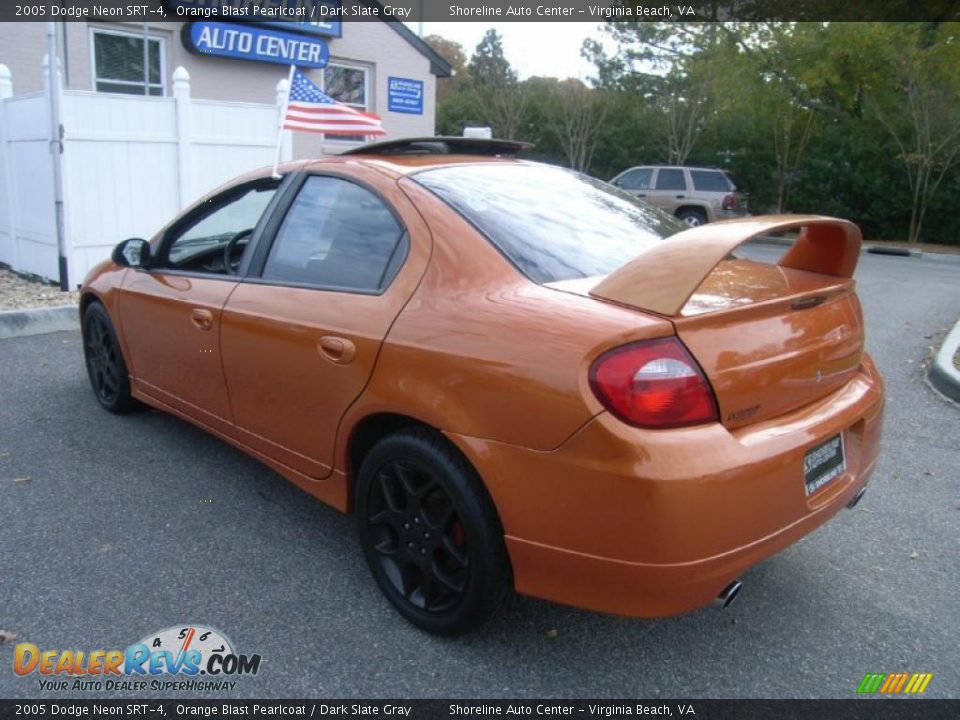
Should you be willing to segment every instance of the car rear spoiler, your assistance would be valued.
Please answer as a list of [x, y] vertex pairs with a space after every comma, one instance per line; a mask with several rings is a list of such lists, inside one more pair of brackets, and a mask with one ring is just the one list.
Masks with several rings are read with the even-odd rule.
[[817, 215], [771, 215], [725, 221], [703, 225], [681, 232], [624, 264], [590, 290], [592, 296], [670, 316], [677, 315], [711, 271], [739, 245], [756, 238], [797, 228], [803, 228], [798, 239], [778, 262], [779, 266], [846, 278], [851, 277], [858, 261], [862, 237], [859, 228], [849, 221]]

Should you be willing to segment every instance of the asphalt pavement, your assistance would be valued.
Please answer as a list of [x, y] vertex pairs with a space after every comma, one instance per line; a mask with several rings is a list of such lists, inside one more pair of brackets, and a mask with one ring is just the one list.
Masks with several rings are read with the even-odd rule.
[[[238, 679], [230, 697], [449, 697], [472, 698], [575, 697], [762, 697], [769, 698], [852, 697], [865, 673], [933, 672], [926, 696], [960, 698], [960, 532], [960, 411], [923, 384], [923, 364], [960, 314], [960, 257], [905, 258], [863, 255], [857, 275], [868, 328], [867, 343], [889, 385], [882, 456], [863, 502], [802, 541], [745, 573], [741, 598], [727, 611], [709, 609], [674, 618], [652, 621], [617, 618], [519, 597], [487, 628], [466, 638], [436, 639], [406, 624], [380, 595], [368, 574], [355, 535], [354, 521], [317, 502], [239, 451], [170, 416], [150, 411], [119, 418], [100, 410], [87, 384], [77, 331], [0, 340], [0, 628], [44, 649], [122, 649], [150, 633], [181, 624], [202, 624], [223, 631], [239, 652], [262, 654], [259, 674]], [[15, 643], [0, 644], [0, 698], [130, 696], [144, 693], [52, 693], [39, 691], [36, 673], [22, 679], [11, 671]], [[783, 248], [752, 247], [748, 253], [771, 258]], [[169, 697], [204, 697], [199, 693], [160, 693]]]

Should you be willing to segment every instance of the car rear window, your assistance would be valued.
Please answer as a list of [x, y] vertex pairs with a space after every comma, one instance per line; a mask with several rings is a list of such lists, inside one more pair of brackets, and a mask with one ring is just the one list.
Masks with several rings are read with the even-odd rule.
[[730, 192], [736, 189], [733, 184], [725, 174], [719, 171], [695, 170], [691, 170], [690, 172], [694, 187], [697, 191]]
[[448, 166], [419, 172], [413, 178], [438, 195], [468, 220], [526, 275], [535, 282], [544, 283], [609, 274], [643, 251], [686, 227], [673, 218], [609, 184], [565, 169], [536, 164], [489, 164]]

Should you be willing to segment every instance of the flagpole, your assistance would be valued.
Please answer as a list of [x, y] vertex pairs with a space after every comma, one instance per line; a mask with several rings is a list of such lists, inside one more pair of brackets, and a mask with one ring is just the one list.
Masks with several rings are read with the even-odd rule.
[[288, 86], [285, 100], [280, 112], [280, 118], [278, 126], [277, 140], [275, 152], [275, 160], [273, 166], [272, 177], [279, 178], [278, 168], [280, 160], [282, 141], [283, 126], [285, 122], [296, 66], [291, 63], [288, 78]]

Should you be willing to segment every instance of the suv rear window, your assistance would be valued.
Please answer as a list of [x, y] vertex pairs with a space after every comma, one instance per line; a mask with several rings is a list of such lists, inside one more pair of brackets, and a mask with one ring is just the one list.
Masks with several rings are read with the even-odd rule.
[[544, 283], [608, 274], [651, 246], [686, 228], [675, 219], [606, 183], [565, 169], [536, 164], [488, 164], [450, 166], [422, 171], [413, 176], [416, 181], [438, 195], [468, 220], [526, 275], [535, 282]]
[[695, 190], [713, 192], [730, 192], [736, 189], [733, 184], [725, 174], [719, 171], [699, 170], [691, 170], [690, 172]]

